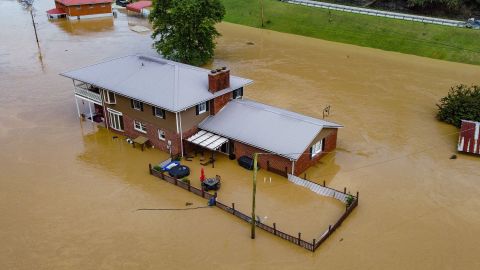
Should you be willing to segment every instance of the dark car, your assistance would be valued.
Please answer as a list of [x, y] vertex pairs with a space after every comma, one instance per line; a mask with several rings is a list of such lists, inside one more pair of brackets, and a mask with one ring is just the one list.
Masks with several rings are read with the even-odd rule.
[[115, 4], [119, 6], [126, 7], [129, 3], [129, 1], [127, 0], [116, 0]]

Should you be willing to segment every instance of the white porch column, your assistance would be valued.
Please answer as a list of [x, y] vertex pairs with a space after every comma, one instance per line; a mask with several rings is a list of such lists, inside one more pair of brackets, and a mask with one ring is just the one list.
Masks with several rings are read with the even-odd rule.
[[79, 119], [81, 117], [79, 109], [78, 100], [76, 96], [74, 95], [76, 107], [77, 108], [77, 112]]
[[88, 102], [88, 104], [90, 115], [91, 122], [95, 122], [93, 120], [93, 116], [91, 106], [92, 103], [90, 102]]

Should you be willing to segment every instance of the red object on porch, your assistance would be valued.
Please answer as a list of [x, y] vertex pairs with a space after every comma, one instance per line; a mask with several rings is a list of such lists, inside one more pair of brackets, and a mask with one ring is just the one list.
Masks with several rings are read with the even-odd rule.
[[204, 169], [202, 166], [201, 171], [200, 181], [203, 183], [205, 180], [205, 176]]
[[59, 8], [53, 8], [55, 9], [51, 9], [47, 11], [47, 14], [52, 15], [59, 15], [66, 14], [64, 10]]
[[142, 9], [152, 6], [152, 2], [150, 1], [140, 1], [126, 5], [126, 9], [131, 11], [140, 13]]

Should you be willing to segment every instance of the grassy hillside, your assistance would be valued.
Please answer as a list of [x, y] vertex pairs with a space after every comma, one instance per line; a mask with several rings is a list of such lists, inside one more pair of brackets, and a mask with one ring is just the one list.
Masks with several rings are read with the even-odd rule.
[[[348, 13], [284, 3], [277, 0], [264, 0], [264, 17], [266, 22], [265, 27], [267, 29], [357, 45], [445, 60], [480, 65], [480, 30], [475, 30], [427, 24]], [[227, 11], [224, 21], [255, 27], [261, 27], [260, 10], [259, 0], [222, 0]]]

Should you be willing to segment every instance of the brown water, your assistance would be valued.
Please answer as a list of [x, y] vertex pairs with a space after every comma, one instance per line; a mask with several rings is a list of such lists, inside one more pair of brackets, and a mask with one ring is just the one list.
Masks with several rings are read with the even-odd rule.
[[[150, 35], [133, 33], [127, 25], [139, 22], [121, 15], [116, 19], [75, 22], [46, 20], [43, 12], [54, 5], [48, 1], [38, 2], [36, 7], [42, 57], [40, 62], [29, 15], [16, 1], [0, 0], [0, 126], [0, 240], [0, 269], [352, 269], [479, 269], [480, 215], [480, 158], [461, 155], [455, 161], [448, 158], [455, 153], [457, 129], [434, 120], [435, 103], [452, 85], [460, 83], [480, 83], [480, 67], [439, 61], [226, 24], [218, 26], [223, 37], [219, 39], [214, 65], [228, 65], [236, 74], [253, 79], [255, 83], [246, 90], [246, 97], [321, 118], [323, 106], [332, 105], [330, 119], [346, 125], [339, 133], [339, 149], [307, 172], [311, 180], [324, 181], [339, 190], [345, 186], [360, 191], [360, 205], [339, 230], [316, 252], [312, 253], [260, 231], [256, 240], [249, 240], [249, 225], [216, 209], [177, 211], [139, 212], [136, 208], [180, 208], [190, 201], [196, 206], [204, 205], [204, 201], [166, 183], [155, 181], [147, 172], [146, 163], [162, 161], [166, 154], [151, 150], [141, 152], [120, 140], [112, 140], [109, 133], [77, 118], [73, 98], [71, 81], [58, 76], [59, 72], [96, 62], [102, 59], [132, 53], [152, 54]], [[259, 213], [269, 221], [277, 221], [293, 234], [299, 231], [312, 236], [342, 212], [339, 205], [274, 177], [271, 182], [264, 183], [262, 174], [259, 183]], [[248, 174], [221, 158], [217, 168], [232, 179], [223, 188], [222, 200], [237, 202], [248, 211]], [[217, 173], [208, 168], [207, 173]]]

